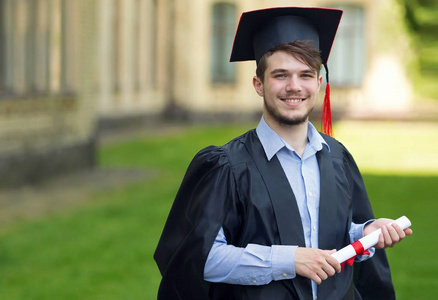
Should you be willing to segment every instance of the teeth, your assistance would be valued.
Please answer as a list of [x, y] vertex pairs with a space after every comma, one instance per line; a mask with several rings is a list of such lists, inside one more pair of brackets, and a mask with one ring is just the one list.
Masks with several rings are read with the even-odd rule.
[[302, 99], [285, 99], [284, 101], [292, 103], [297, 103], [302, 101]]

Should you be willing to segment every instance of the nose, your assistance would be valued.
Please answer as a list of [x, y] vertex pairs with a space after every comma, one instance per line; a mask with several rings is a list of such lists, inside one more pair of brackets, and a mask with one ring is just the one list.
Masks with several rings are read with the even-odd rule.
[[301, 92], [302, 88], [299, 79], [295, 76], [291, 76], [288, 81], [286, 85], [286, 91], [289, 92]]

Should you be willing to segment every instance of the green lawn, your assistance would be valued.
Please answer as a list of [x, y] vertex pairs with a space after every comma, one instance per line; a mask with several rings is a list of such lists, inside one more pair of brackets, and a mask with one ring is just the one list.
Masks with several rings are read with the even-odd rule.
[[[39, 220], [15, 222], [0, 233], [0, 299], [155, 299], [160, 276], [152, 257], [168, 212], [188, 164], [197, 151], [210, 144], [222, 144], [255, 125], [251, 124], [240, 126], [213, 126], [182, 129], [177, 133], [139, 138], [102, 147], [99, 152], [99, 163], [102, 167], [131, 168], [145, 168], [154, 171], [155, 176], [146, 182], [100, 192], [84, 205]], [[433, 299], [435, 291], [438, 287], [437, 264], [431, 253], [438, 245], [438, 239], [434, 229], [436, 224], [434, 215], [438, 208], [436, 197], [438, 193], [438, 163], [436, 150], [438, 141], [438, 124], [417, 124], [340, 122], [335, 128], [335, 135], [351, 150], [364, 173], [364, 177], [376, 216], [395, 218], [406, 214], [413, 223], [414, 235], [399, 245], [387, 251], [393, 271], [393, 277], [399, 299]]]

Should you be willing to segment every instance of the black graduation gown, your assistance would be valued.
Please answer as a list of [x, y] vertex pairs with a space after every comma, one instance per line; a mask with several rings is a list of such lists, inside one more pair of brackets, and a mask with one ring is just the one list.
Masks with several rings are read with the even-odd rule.
[[[202, 150], [195, 156], [186, 173], [171, 210], [154, 256], [162, 276], [157, 299], [312, 299], [311, 283], [309, 279], [299, 276], [291, 280], [273, 281], [268, 285], [255, 286], [209, 283], [203, 280], [203, 272], [206, 259], [217, 234], [222, 225], [228, 243], [243, 248], [249, 243], [264, 245], [292, 245], [305, 246], [302, 224], [294, 195], [276, 155], [269, 162], [254, 129], [221, 147], [211, 146]], [[324, 249], [339, 249], [349, 244], [349, 230], [351, 222], [361, 223], [374, 218], [361, 176], [353, 159], [347, 150], [333, 138], [323, 135], [330, 147], [330, 152], [324, 147], [317, 154], [321, 177], [321, 190], [319, 218], [319, 248]], [[318, 299], [374, 299], [396, 299], [384, 250], [377, 250], [373, 258], [360, 264], [360, 268], [353, 277], [353, 268], [346, 266], [344, 272], [329, 278], [318, 286]]]

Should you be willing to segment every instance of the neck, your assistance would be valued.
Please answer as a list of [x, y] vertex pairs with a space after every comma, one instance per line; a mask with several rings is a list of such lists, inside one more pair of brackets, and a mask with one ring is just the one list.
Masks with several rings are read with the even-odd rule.
[[269, 119], [265, 117], [265, 120], [267, 124], [297, 152], [300, 157], [302, 157], [306, 146], [308, 142], [308, 121], [302, 123], [297, 125], [292, 125], [280, 124]]

